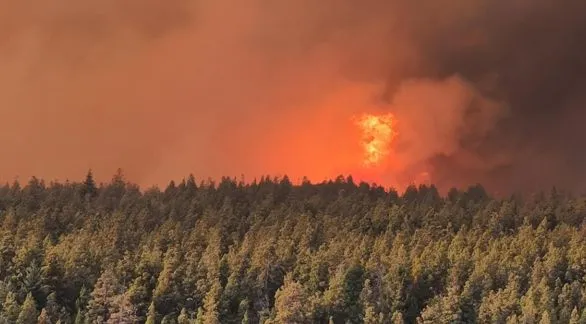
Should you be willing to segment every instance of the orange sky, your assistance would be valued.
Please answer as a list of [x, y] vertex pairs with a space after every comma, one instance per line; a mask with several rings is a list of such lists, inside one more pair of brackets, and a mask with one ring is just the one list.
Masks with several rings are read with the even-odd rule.
[[[0, 146], [4, 154], [0, 160], [0, 179], [4, 181], [36, 175], [48, 180], [80, 179], [90, 167], [101, 180], [107, 180], [120, 166], [129, 179], [143, 185], [164, 184], [192, 173], [200, 179], [225, 175], [250, 179], [262, 175], [289, 175], [293, 180], [306, 176], [317, 181], [341, 174], [362, 174], [370, 180], [391, 184], [398, 174], [428, 171], [427, 160], [437, 154], [462, 155], [481, 164], [497, 162], [483, 161], [460, 148], [461, 137], [470, 132], [483, 137], [506, 112], [505, 104], [483, 97], [467, 79], [455, 73], [441, 78], [403, 77], [408, 69], [428, 66], [416, 42], [398, 24], [406, 24], [412, 33], [419, 33], [420, 23], [400, 15], [408, 4], [370, 0], [362, 7], [343, 1], [332, 11], [333, 0], [318, 3], [309, 0], [268, 3], [260, 0], [172, 1], [84, 1], [62, 0], [28, 6], [25, 2], [0, 1], [0, 20], [7, 23], [0, 35]], [[376, 171], [364, 169], [360, 133], [352, 119], [361, 113], [395, 113], [400, 134], [386, 167]], [[457, 17], [474, 17], [482, 8], [461, 0], [451, 2], [449, 9], [435, 18], [440, 27]], [[482, 38], [475, 29], [463, 46], [470, 46], [470, 39]], [[466, 112], [473, 104], [479, 113], [471, 118]], [[389, 94], [389, 80], [396, 80], [399, 86]]]

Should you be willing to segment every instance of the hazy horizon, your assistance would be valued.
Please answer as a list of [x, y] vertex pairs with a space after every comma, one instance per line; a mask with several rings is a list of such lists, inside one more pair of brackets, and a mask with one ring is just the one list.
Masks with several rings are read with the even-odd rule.
[[[90, 168], [103, 177], [122, 167], [129, 180], [145, 186], [165, 183], [192, 173], [198, 178], [247, 175], [287, 174], [293, 179], [306, 176], [314, 181], [352, 173], [358, 178], [390, 185], [428, 173], [431, 182], [445, 188], [479, 182], [494, 191], [530, 191], [553, 186], [575, 191], [584, 191], [586, 148], [582, 142], [586, 78], [586, 59], [580, 39], [586, 37], [585, 2], [559, 3], [552, 0], [528, 1], [450, 0], [431, 2], [399, 0], [333, 1], [213, 1], [61, 0], [44, 3], [0, 1], [0, 18], [5, 26], [0, 31], [0, 143], [0, 182], [11, 182], [14, 178], [79, 179]], [[363, 168], [359, 133], [352, 121], [354, 115], [388, 113], [396, 115], [398, 135], [391, 156], [377, 169]]]

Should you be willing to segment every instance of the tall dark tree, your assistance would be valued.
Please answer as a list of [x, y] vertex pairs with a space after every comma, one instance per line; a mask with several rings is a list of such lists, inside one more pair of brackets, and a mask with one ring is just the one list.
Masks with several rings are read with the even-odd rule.
[[98, 193], [98, 189], [94, 178], [92, 170], [90, 169], [86, 175], [86, 177], [82, 185], [81, 192], [82, 196], [86, 199], [92, 199], [96, 197]]

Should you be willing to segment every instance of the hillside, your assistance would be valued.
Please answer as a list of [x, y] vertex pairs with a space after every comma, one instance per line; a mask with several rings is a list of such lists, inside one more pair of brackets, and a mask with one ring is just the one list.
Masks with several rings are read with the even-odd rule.
[[287, 179], [265, 179], [247, 185], [227, 178], [218, 183], [198, 183], [191, 177], [160, 190], [155, 188], [144, 191], [125, 181], [120, 172], [109, 183], [97, 185], [90, 174], [83, 183], [47, 183], [35, 178], [22, 185], [17, 183], [0, 187], [0, 323], [79, 323], [349, 323], [586, 323], [586, 199], [553, 191], [530, 197], [490, 198], [479, 185], [464, 191], [453, 190], [443, 198], [433, 186], [409, 187], [404, 194], [341, 177], [328, 183], [292, 185]]

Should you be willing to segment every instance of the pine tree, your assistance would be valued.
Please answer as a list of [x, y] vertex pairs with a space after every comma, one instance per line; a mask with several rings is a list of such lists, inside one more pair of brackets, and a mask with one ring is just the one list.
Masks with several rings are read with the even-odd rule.
[[359, 322], [359, 315], [363, 313], [361, 304], [360, 303], [360, 296], [363, 289], [364, 279], [364, 268], [360, 265], [354, 265], [347, 270], [344, 280], [344, 286], [343, 290], [344, 294], [343, 300], [345, 312], [345, 317], [350, 319], [353, 322]]
[[514, 315], [509, 316], [506, 321], [506, 324], [517, 324], [521, 323], [516, 314], [512, 314]]
[[270, 320], [271, 314], [269, 310], [265, 308], [260, 311], [258, 315], [259, 319], [259, 323], [269, 324], [273, 324], [269, 322]]
[[557, 293], [557, 305], [558, 311], [557, 322], [562, 323], [569, 323], [574, 306], [575, 308], [574, 301], [574, 296], [572, 286], [569, 284], [565, 284], [562, 288], [561, 293]]
[[76, 318], [75, 316], [74, 324], [83, 324], [85, 322], [85, 318], [83, 312], [80, 310], [79, 309], [76, 313]]
[[78, 297], [75, 302], [76, 308], [75, 318], [74, 323], [77, 324], [81, 324], [85, 322], [85, 310], [90, 299], [91, 299], [91, 295], [90, 294], [85, 286], [82, 286]]
[[138, 322], [138, 318], [136, 314], [136, 309], [132, 303], [128, 294], [126, 293], [117, 297], [117, 301], [113, 311], [108, 319], [107, 323], [116, 324], [132, 324]]
[[20, 307], [17, 301], [16, 296], [14, 293], [10, 292], [7, 293], [3, 306], [4, 317], [10, 322], [14, 322], [18, 319], [20, 312]]
[[70, 313], [69, 313], [65, 307], [62, 307], [59, 314], [59, 321], [61, 321], [63, 323], [71, 323], [72, 321]]
[[174, 275], [179, 263], [179, 254], [174, 247], [170, 247], [166, 252], [163, 264], [163, 269], [159, 275], [157, 280], [157, 284], [153, 293], [153, 300], [155, 301], [157, 308], [160, 313], [165, 314], [171, 311], [173, 306], [175, 303], [176, 293], [174, 283]]
[[59, 318], [59, 312], [60, 308], [58, 303], [57, 302], [57, 298], [55, 292], [54, 292], [50, 294], [49, 293], [44, 309], [46, 310], [46, 314], [51, 321], [52, 322], [56, 322]]
[[80, 290], [78, 298], [77, 298], [75, 303], [77, 310], [82, 310], [86, 307], [88, 303], [91, 298], [91, 294], [89, 293], [87, 288], [84, 285]]
[[177, 319], [177, 323], [180, 324], [189, 324], [189, 318], [186, 309], [183, 307]]
[[37, 320], [38, 322], [38, 324], [51, 324], [52, 322], [45, 308], [43, 308]]
[[366, 306], [364, 317], [364, 324], [382, 324], [382, 322], [380, 320], [380, 316], [377, 315], [373, 306], [368, 306], [367, 308]]
[[107, 321], [110, 315], [114, 310], [117, 302], [116, 298], [120, 291], [120, 287], [115, 277], [114, 273], [110, 270], [105, 270], [98, 280], [91, 294], [91, 299], [88, 303], [86, 317], [88, 321]]
[[130, 286], [127, 291], [127, 293], [135, 306], [137, 310], [137, 315], [141, 318], [146, 318], [148, 313], [151, 302], [151, 297], [148, 290], [152, 289], [147, 280], [146, 277], [140, 276], [135, 279]]
[[518, 309], [519, 299], [518, 293], [519, 287], [519, 278], [515, 276], [510, 278], [506, 289], [500, 289], [495, 292], [490, 292], [485, 296], [482, 299], [478, 312], [478, 320], [481, 322], [490, 322], [501, 323], [503, 322]]
[[198, 324], [203, 324], [204, 322], [204, 313], [202, 307], [199, 307], [196, 316], [195, 323]]
[[[519, 320], [527, 323], [536, 322], [540, 319], [541, 315], [539, 305], [540, 300], [539, 292], [539, 288], [535, 286], [538, 283], [534, 283], [534, 285], [531, 285], [528, 290], [525, 294], [520, 300], [521, 308], [521, 314]], [[533, 273], [534, 276], [537, 271], [534, 268]], [[543, 282], [543, 280], [540, 281]]]
[[403, 314], [399, 311], [395, 311], [392, 315], [391, 319], [391, 323], [394, 324], [404, 324], [405, 322], [403, 318]]
[[574, 307], [572, 311], [571, 316], [569, 322], [569, 324], [579, 324], [580, 322], [580, 316], [578, 311], [576, 307]]
[[242, 319], [241, 324], [248, 324], [250, 323], [249, 316], [249, 311], [247, 308], [244, 314]]
[[324, 303], [328, 311], [332, 318], [332, 321], [336, 318], [343, 316], [344, 309], [343, 302], [343, 290], [345, 269], [340, 265], [330, 278], [328, 289], [324, 293], [323, 300], [324, 298]]
[[375, 287], [375, 286], [370, 278], [365, 280], [364, 285], [360, 297], [361, 303], [364, 309], [364, 323], [370, 323], [374, 324], [380, 322], [380, 318], [382, 315], [377, 312], [377, 303], [380, 297], [380, 293]]
[[154, 302], [151, 302], [150, 306], [149, 307], [146, 322], [145, 324], [155, 324], [156, 322], [157, 315]]
[[168, 314], [164, 316], [161, 322], [161, 324], [176, 324], [176, 321], [174, 317], [176, 315], [172, 314]]
[[26, 297], [21, 309], [17, 320], [17, 324], [24, 324], [35, 323], [38, 317], [38, 313], [36, 308], [36, 304], [34, 298], [30, 292]]
[[539, 322], [539, 324], [551, 324], [553, 323], [549, 313], [547, 310], [543, 312], [541, 318]]
[[219, 324], [218, 304], [221, 292], [221, 288], [219, 280], [215, 280], [210, 290], [206, 295], [204, 302], [204, 309], [205, 311], [203, 315], [203, 324]]
[[420, 319], [421, 323], [430, 324], [462, 323], [462, 312], [460, 306], [459, 296], [455, 287], [448, 288], [448, 294], [444, 296], [439, 296], [433, 299], [423, 311], [422, 311]]
[[26, 291], [31, 292], [35, 300], [41, 300], [46, 297], [43, 292], [46, 287], [42, 286], [42, 271], [39, 265], [35, 259], [25, 270], [23, 281], [23, 285]]
[[82, 192], [81, 190], [82, 197], [86, 199], [90, 199], [96, 197], [97, 195], [97, 188], [93, 175], [92, 170], [89, 170], [83, 183]]
[[275, 309], [276, 315], [275, 320], [279, 323], [302, 323], [307, 321], [308, 316], [306, 313], [306, 309], [308, 304], [308, 300], [302, 286], [293, 280], [291, 274], [288, 274], [285, 279], [284, 285], [277, 291], [275, 299]]
[[[245, 299], [241, 300], [238, 306], [238, 308], [237, 315], [241, 322], [246, 321], [244, 320], [249, 321], [249, 315], [248, 313], [250, 305], [249, 301], [246, 297]], [[235, 318], [234, 321], [238, 321]]]

